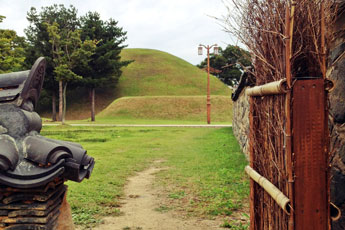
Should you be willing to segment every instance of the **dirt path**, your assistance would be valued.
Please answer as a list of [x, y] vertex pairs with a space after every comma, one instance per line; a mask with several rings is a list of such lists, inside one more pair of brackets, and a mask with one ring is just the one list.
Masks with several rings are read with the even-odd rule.
[[220, 223], [212, 220], [186, 219], [182, 219], [181, 217], [177, 217], [173, 211], [165, 212], [164, 213], [154, 210], [160, 207], [158, 198], [157, 197], [157, 190], [153, 189], [153, 184], [155, 177], [155, 173], [161, 170], [160, 168], [152, 167], [146, 170], [145, 170], [130, 178], [128, 183], [125, 188], [125, 193], [126, 197], [123, 201], [123, 205], [120, 209], [123, 213], [123, 215], [116, 217], [106, 217], [103, 224], [94, 229], [99, 230], [216, 230], [220, 229]]

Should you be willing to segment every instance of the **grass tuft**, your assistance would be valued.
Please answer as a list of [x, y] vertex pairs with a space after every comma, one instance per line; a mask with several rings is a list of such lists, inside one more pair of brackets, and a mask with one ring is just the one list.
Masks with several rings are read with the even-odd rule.
[[228, 221], [224, 221], [224, 223], [219, 227], [228, 228], [232, 230], [248, 230], [249, 228], [249, 224], [235, 223], [229, 223]]
[[163, 205], [159, 207], [154, 209], [156, 211], [162, 213], [168, 212], [168, 211], [172, 210], [172, 208], [164, 205]]
[[180, 199], [184, 197], [185, 196], [185, 192], [183, 191], [177, 191], [179, 192], [169, 194], [169, 196], [167, 197], [174, 199]]

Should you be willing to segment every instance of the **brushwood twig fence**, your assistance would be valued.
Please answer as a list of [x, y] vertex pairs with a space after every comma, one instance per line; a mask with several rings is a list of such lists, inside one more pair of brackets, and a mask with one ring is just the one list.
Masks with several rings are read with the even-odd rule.
[[339, 218], [339, 210], [330, 201], [330, 184], [328, 114], [327, 99], [332, 83], [326, 79], [326, 48], [331, 38], [330, 28], [326, 28], [326, 24], [330, 25], [332, 20], [333, 4], [329, 1], [316, 0], [284, 1], [234, 1], [235, 7], [243, 16], [240, 22], [240, 26], [230, 27], [247, 47], [251, 50], [254, 57], [253, 63], [255, 71], [251, 73], [255, 77], [257, 86], [246, 90], [246, 94], [250, 97], [250, 165], [245, 169], [251, 178], [250, 202], [251, 230], [321, 230], [330, 229], [330, 220]]

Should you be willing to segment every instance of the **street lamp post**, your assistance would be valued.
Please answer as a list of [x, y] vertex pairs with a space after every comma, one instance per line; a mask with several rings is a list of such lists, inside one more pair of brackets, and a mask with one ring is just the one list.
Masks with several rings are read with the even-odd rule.
[[214, 48], [214, 54], [217, 55], [218, 53], [218, 48], [217, 44], [211, 45], [212, 46], [207, 45], [207, 46], [200, 44], [198, 48], [198, 54], [201, 55], [203, 54], [203, 46], [207, 51], [207, 71], [208, 75], [207, 80], [207, 123], [210, 124], [211, 122], [211, 109], [210, 92], [210, 60], [209, 56], [210, 50], [213, 46]]

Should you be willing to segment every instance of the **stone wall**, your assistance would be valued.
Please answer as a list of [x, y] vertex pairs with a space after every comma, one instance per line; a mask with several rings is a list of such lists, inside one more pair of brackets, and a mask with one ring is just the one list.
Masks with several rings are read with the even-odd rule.
[[[331, 199], [342, 211], [342, 216], [339, 221], [332, 223], [332, 230], [341, 230], [345, 229], [345, 54], [344, 56], [345, 48], [345, 15], [343, 12], [337, 21], [335, 29], [336, 37], [332, 45], [329, 59], [330, 63], [330, 67], [328, 71], [328, 77], [333, 81], [335, 85], [334, 89], [330, 93], [329, 97], [330, 103], [330, 127], [331, 141], [330, 150], [333, 157], [331, 162], [332, 166], [331, 195]], [[345, 0], [339, 0], [343, 5], [345, 5]]]
[[249, 153], [249, 103], [248, 96], [245, 95], [245, 89], [244, 87], [239, 95], [238, 99], [237, 100], [233, 102], [233, 123], [232, 121], [233, 126], [233, 130], [234, 134], [238, 141], [243, 152], [247, 157], [248, 159]]

